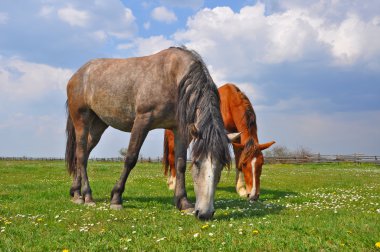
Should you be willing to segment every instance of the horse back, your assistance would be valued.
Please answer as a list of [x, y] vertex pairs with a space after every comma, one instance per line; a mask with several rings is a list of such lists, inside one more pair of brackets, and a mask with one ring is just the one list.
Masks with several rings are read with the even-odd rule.
[[175, 118], [177, 91], [180, 80], [182, 79], [192, 62], [192, 57], [181, 50], [174, 48], [170, 48], [156, 54], [148, 56], [123, 59], [96, 59], [89, 62], [79, 69], [70, 80], [67, 89], [69, 103], [76, 103], [78, 107], [88, 108], [95, 112], [105, 123], [115, 128], [125, 131], [131, 131], [135, 117], [139, 114], [151, 113], [153, 122], [152, 123], [152, 128], [173, 128], [175, 125]]

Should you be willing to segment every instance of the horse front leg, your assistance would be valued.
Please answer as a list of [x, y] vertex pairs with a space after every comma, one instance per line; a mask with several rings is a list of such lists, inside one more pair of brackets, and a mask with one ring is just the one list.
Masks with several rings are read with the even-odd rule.
[[126, 182], [128, 177], [130, 173], [137, 163], [139, 152], [144, 141], [149, 131], [150, 124], [151, 120], [151, 113], [146, 113], [148, 114], [143, 114], [137, 115], [132, 129], [131, 134], [130, 140], [125, 160], [124, 168], [120, 177], [120, 178], [115, 185], [111, 193], [111, 203], [110, 208], [118, 210], [122, 208], [122, 195], [124, 191]]
[[187, 195], [185, 184], [186, 161], [187, 157], [187, 146], [184, 140], [180, 137], [179, 137], [178, 133], [175, 133], [175, 159], [176, 173], [175, 196], [175, 203], [176, 207], [180, 210], [185, 210], [189, 212], [194, 211], [194, 205], [189, 202]]
[[241, 166], [239, 170], [239, 162], [241, 154], [241, 150], [234, 146], [235, 164], [236, 171], [235, 184], [236, 192], [242, 197], [247, 197], [247, 193], [245, 183], [244, 176]]

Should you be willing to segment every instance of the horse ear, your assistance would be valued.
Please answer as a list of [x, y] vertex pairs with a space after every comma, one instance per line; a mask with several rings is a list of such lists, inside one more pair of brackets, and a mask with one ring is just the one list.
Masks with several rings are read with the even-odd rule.
[[232, 145], [236, 148], [240, 150], [244, 148], [244, 145], [239, 143], [232, 143]]
[[194, 138], [196, 139], [199, 138], [199, 132], [195, 125], [196, 124], [191, 124], [190, 127], [190, 135]]
[[268, 148], [277, 142], [273, 141], [270, 141], [272, 142], [268, 142], [263, 144], [259, 144], [259, 149], [262, 151]]
[[227, 137], [229, 138], [230, 142], [234, 142], [235, 141], [240, 137], [241, 133], [242, 132], [237, 132], [239, 133], [227, 133]]

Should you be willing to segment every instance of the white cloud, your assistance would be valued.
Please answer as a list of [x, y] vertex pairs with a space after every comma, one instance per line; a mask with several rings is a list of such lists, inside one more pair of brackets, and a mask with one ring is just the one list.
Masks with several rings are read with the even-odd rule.
[[326, 27], [321, 27], [319, 34], [319, 39], [330, 46], [332, 54], [337, 61], [338, 64], [344, 64], [351, 65], [359, 61], [371, 62], [375, 58], [380, 56], [380, 27], [378, 23], [380, 16], [377, 16], [366, 22], [360, 19], [358, 15], [354, 14], [348, 14], [346, 19], [337, 25]]
[[0, 58], [0, 96], [2, 100], [21, 101], [36, 100], [53, 91], [58, 91], [64, 93], [67, 82], [73, 73], [70, 69], [56, 68], [48, 65], [29, 62], [14, 58]]
[[144, 29], [149, 30], [150, 28], [150, 24], [151, 26], [150, 22], [145, 22], [143, 25]]
[[[339, 65], [362, 64], [375, 67], [380, 65], [380, 35], [379, 16], [362, 18], [358, 15], [349, 13], [333, 20], [320, 14], [320, 10], [316, 8], [309, 9], [305, 6], [299, 6], [279, 12], [275, 12], [268, 15], [264, 4], [258, 2], [256, 5], [243, 7], [239, 12], [234, 12], [230, 7], [217, 7], [213, 9], [203, 9], [187, 20], [187, 29], [174, 33], [174, 38], [178, 43], [183, 43], [199, 52], [214, 69], [221, 71], [230, 78], [236, 76], [253, 78], [259, 71], [252, 71], [252, 69], [258, 70], [259, 66], [277, 64], [287, 62], [328, 62]], [[334, 6], [333, 1], [329, 6]]]
[[99, 31], [92, 32], [92, 35], [94, 39], [101, 42], [105, 42], [107, 38], [107, 34], [106, 32], [102, 30], [97, 30]]
[[[380, 123], [380, 111], [354, 112], [356, 111], [344, 112], [333, 112], [325, 114], [317, 113], [270, 113], [257, 111], [259, 134], [259, 139], [263, 142], [271, 140], [275, 140], [276, 144], [286, 146], [292, 149], [302, 146], [309, 148], [314, 152], [319, 152], [322, 154], [343, 154], [364, 153], [370, 155], [378, 155], [380, 136], [377, 125]], [[274, 125], [281, 125], [277, 127]]]
[[161, 36], [153, 36], [146, 39], [142, 38], [138, 38], [136, 39], [131, 43], [118, 45], [117, 49], [129, 49], [134, 48], [133, 53], [137, 56], [149, 55], [160, 51], [174, 45], [174, 41], [166, 39], [164, 36], [160, 35]]
[[42, 7], [39, 12], [39, 16], [46, 18], [49, 18], [53, 13], [55, 9], [54, 7], [50, 6], [42, 6]]
[[124, 11], [124, 22], [127, 24], [132, 24], [136, 19], [133, 14], [132, 10], [128, 8], [125, 8]]
[[4, 118], [5, 120], [0, 121], [0, 138], [3, 140], [0, 144], [0, 153], [4, 156], [17, 156], [40, 157], [63, 157], [65, 143], [64, 130], [66, 122], [64, 114], [64, 108], [56, 111], [54, 115], [35, 115], [27, 113], [16, 113]]
[[168, 24], [176, 21], [177, 19], [175, 13], [162, 6], [152, 9], [154, 10], [151, 13], [151, 17], [156, 20], [162, 22], [168, 23]]
[[9, 19], [9, 15], [8, 14], [4, 12], [0, 12], [0, 24], [5, 24], [7, 23]]
[[75, 26], [84, 27], [88, 24], [90, 17], [89, 13], [87, 11], [79, 10], [76, 9], [71, 6], [66, 7], [58, 10], [57, 12], [60, 19], [65, 22], [72, 26]]

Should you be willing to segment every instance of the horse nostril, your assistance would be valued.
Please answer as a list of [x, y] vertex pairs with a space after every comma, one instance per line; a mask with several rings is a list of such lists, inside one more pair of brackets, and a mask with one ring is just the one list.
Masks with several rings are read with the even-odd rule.
[[196, 218], [197, 218], [202, 221], [206, 221], [212, 219], [214, 215], [215, 211], [213, 211], [209, 213], [202, 213], [198, 210], [196, 210], [195, 213]]
[[259, 194], [255, 195], [252, 195], [254, 196], [249, 199], [250, 202], [254, 202], [258, 200], [259, 198]]
[[199, 210], [196, 210], [195, 212], [195, 216], [198, 217], [199, 213]]

